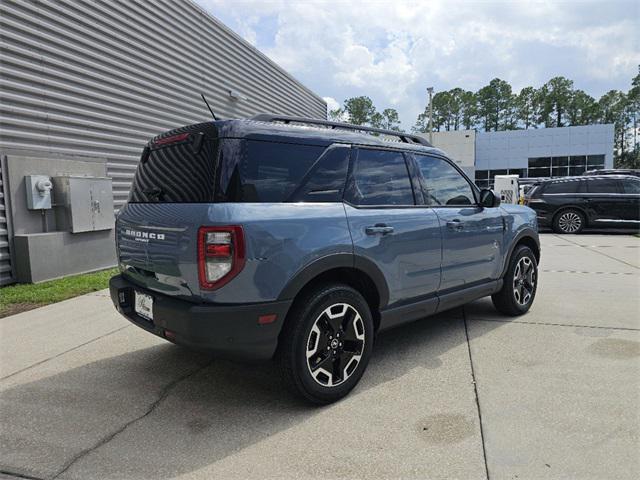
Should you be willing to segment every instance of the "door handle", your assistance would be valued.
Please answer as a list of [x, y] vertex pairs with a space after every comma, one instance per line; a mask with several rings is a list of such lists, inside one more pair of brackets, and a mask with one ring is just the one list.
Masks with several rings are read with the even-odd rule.
[[373, 226], [369, 226], [365, 228], [365, 233], [368, 235], [374, 235], [379, 234], [384, 235], [389, 234], [394, 232], [394, 228], [386, 225], [387, 224], [377, 224]]
[[462, 230], [464, 228], [464, 224], [459, 220], [457, 219], [453, 219], [455, 220], [447, 221], [446, 224], [449, 229], [450, 229], [458, 231]]

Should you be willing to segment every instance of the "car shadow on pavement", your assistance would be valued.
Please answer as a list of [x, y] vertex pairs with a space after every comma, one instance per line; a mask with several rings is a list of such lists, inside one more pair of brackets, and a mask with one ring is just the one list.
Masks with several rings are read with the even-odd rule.
[[[5, 389], [0, 396], [2, 403], [0, 418], [2, 423], [0, 466], [10, 471], [37, 476], [48, 477], [65, 470], [61, 478], [90, 478], [100, 472], [100, 476], [123, 478], [170, 478], [206, 467], [282, 431], [289, 429], [331, 409], [350, 408], [345, 402], [358, 402], [360, 396], [386, 382], [392, 381], [419, 368], [428, 376], [430, 370], [448, 367], [441, 358], [451, 349], [463, 347], [466, 356], [466, 334], [462, 309], [457, 309], [380, 334], [368, 369], [360, 383], [347, 399], [332, 406], [315, 407], [302, 403], [283, 389], [275, 363], [245, 364], [213, 359], [170, 344], [157, 345], [101, 360], [38, 380]], [[460, 390], [470, 389], [471, 381], [460, 385]], [[500, 327], [501, 323], [496, 322], [487, 329]]]

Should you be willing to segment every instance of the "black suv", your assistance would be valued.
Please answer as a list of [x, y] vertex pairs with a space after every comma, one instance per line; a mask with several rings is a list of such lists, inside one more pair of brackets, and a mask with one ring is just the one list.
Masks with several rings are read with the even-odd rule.
[[536, 211], [540, 227], [551, 227], [558, 233], [579, 233], [586, 227], [604, 228], [608, 227], [640, 229], [640, 178], [626, 175], [603, 175], [597, 176], [563, 177], [540, 182], [531, 189], [525, 199], [525, 204]]

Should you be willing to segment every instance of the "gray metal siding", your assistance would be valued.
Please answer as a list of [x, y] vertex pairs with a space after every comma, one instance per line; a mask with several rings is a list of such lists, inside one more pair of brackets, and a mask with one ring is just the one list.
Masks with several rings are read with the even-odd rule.
[[0, 285], [6, 285], [15, 281], [9, 243], [10, 239], [9, 232], [10, 228], [7, 216], [7, 203], [4, 191], [5, 181], [4, 166], [4, 158], [0, 158]]
[[[76, 157], [106, 159], [108, 175], [113, 178], [114, 204], [116, 210], [125, 202], [142, 147], [150, 137], [168, 129], [209, 119], [210, 115], [199, 95], [204, 92], [218, 118], [241, 118], [264, 112], [326, 118], [326, 103], [245, 41], [189, 0], [66, 0], [46, 1], [0, 0], [0, 154], [10, 154], [28, 152], [30, 156], [68, 158]], [[4, 203], [0, 203], [0, 282], [11, 282], [11, 266]], [[244, 99], [231, 99], [229, 90], [237, 91]]]
[[[0, 148], [4, 151], [25, 150], [47, 154], [93, 156], [107, 159], [108, 174], [113, 178], [115, 207], [119, 207], [125, 200], [143, 144], [153, 135], [174, 127], [207, 120], [210, 116], [199, 95], [203, 91], [218, 117], [245, 117], [264, 111], [326, 118], [326, 103], [307, 89], [250, 45], [188, 0], [129, 0], [124, 2], [75, 0], [41, 1], [1, 0], [0, 31], [2, 111]], [[230, 88], [248, 98], [234, 101], [229, 95]]]

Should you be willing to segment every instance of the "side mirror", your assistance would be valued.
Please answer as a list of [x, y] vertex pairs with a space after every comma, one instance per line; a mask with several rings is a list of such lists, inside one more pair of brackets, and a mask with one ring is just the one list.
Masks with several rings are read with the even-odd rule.
[[480, 192], [480, 206], [487, 208], [499, 207], [501, 202], [500, 197], [496, 196], [492, 190], [488, 189], [482, 189]]

